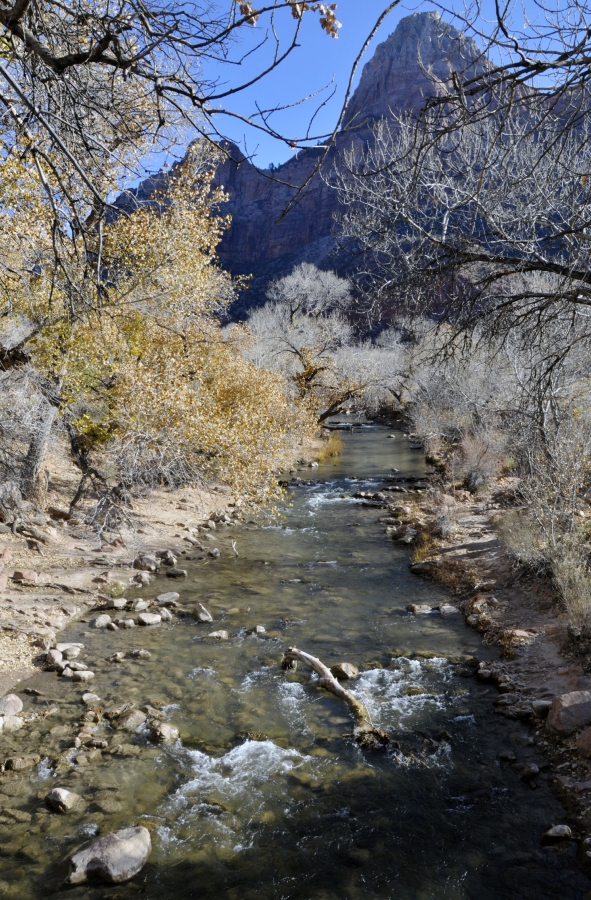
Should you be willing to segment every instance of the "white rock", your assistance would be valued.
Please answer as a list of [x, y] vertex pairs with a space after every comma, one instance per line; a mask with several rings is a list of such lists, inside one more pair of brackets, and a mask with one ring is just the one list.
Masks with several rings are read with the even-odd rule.
[[161, 624], [162, 618], [160, 614], [142, 612], [138, 617], [138, 624], [145, 626], [152, 626]]
[[17, 716], [13, 715], [5, 715], [3, 718], [3, 723], [2, 730], [5, 732], [14, 732], [21, 729], [23, 727], [24, 723], [23, 719]]
[[16, 716], [23, 708], [23, 703], [17, 695], [13, 694], [8, 694], [1, 698], [0, 699], [0, 715], [7, 716]]
[[218, 630], [220, 631], [215, 631], [208, 634], [206, 637], [219, 640], [229, 640], [229, 635], [228, 631], [224, 630]]
[[162, 621], [172, 621], [173, 617], [172, 614], [169, 609], [165, 608], [161, 608], [160, 614]]
[[156, 601], [159, 606], [167, 607], [168, 606], [177, 606], [180, 596], [177, 592], [172, 591], [166, 592], [157, 596]]
[[108, 623], [111, 622], [111, 617], [107, 614], [100, 614], [90, 623], [96, 628], [105, 628]]
[[204, 605], [198, 602], [195, 607], [193, 611], [193, 615], [198, 621], [203, 622], [212, 622], [213, 618], [209, 612]]
[[46, 795], [45, 800], [49, 807], [55, 811], [62, 813], [69, 811], [78, 804], [81, 799], [80, 795], [62, 788], [54, 788]]
[[73, 673], [72, 680], [75, 682], [86, 682], [91, 680], [95, 677], [93, 672], [89, 670], [84, 670], [80, 671], [76, 671]]
[[64, 643], [57, 643], [55, 649], [63, 654], [63, 653], [71, 648], [77, 648], [80, 650], [84, 649], [84, 644], [80, 643], [72, 642], [68, 642]]
[[85, 849], [73, 855], [70, 860], [70, 871], [67, 881], [72, 884], [79, 884], [85, 882], [89, 876], [97, 877], [108, 883], [121, 883], [129, 880], [143, 868], [151, 851], [150, 832], [145, 828], [141, 826], [125, 829], [105, 835], [95, 840]]

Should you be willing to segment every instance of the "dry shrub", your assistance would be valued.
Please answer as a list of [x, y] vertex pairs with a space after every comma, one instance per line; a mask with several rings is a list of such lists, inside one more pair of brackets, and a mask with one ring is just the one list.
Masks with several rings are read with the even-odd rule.
[[554, 582], [560, 594], [570, 622], [574, 625], [582, 628], [588, 624], [591, 617], [591, 573], [589, 569], [588, 550], [574, 537], [562, 541], [555, 549], [553, 553], [552, 566]]
[[454, 453], [454, 475], [461, 478], [467, 488], [472, 494], [486, 487], [488, 483], [499, 475], [505, 460], [505, 451], [507, 436], [494, 429], [487, 429], [471, 434], [465, 435], [459, 443], [459, 452]]
[[510, 510], [496, 515], [494, 519], [495, 528], [500, 539], [511, 557], [520, 564], [538, 573], [547, 570], [549, 565], [546, 542], [538, 524], [528, 512], [523, 510]]
[[448, 558], [444, 560], [444, 565], [438, 567], [434, 572], [433, 578], [439, 584], [449, 591], [457, 595], [461, 595], [474, 590], [475, 580], [475, 574], [470, 564], [462, 559], [456, 558]]
[[341, 455], [343, 447], [342, 437], [336, 432], [332, 431], [330, 434], [327, 441], [321, 449], [318, 455], [318, 460], [322, 462], [328, 459]]

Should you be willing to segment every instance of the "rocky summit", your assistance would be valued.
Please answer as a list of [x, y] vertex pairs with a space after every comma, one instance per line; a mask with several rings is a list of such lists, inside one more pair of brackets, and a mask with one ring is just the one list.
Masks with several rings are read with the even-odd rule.
[[[229, 198], [222, 211], [232, 216], [232, 226], [224, 235], [219, 250], [222, 265], [234, 274], [252, 274], [254, 278], [249, 289], [242, 298], [236, 311], [263, 301], [268, 281], [285, 274], [300, 262], [311, 262], [321, 267], [347, 272], [349, 259], [343, 251], [338, 252], [332, 235], [334, 219], [340, 207], [335, 193], [317, 173], [288, 214], [280, 217], [295, 193], [294, 186], [304, 184], [324, 151], [318, 147], [298, 152], [289, 160], [274, 170], [258, 170], [234, 144], [226, 143], [223, 147], [228, 157], [217, 169], [214, 184], [224, 188]], [[453, 71], [464, 73], [481, 64], [482, 56], [477, 44], [441, 18], [436, 11], [414, 13], [402, 19], [388, 39], [378, 46], [373, 57], [365, 65], [358, 85], [351, 99], [343, 127], [323, 166], [323, 172], [329, 172], [342, 152], [355, 145], [361, 147], [371, 139], [370, 126], [378, 119], [421, 107], [428, 97], [444, 93]], [[154, 190], [162, 189], [166, 176], [161, 175], [142, 183], [131, 200], [137, 202], [147, 199]]]

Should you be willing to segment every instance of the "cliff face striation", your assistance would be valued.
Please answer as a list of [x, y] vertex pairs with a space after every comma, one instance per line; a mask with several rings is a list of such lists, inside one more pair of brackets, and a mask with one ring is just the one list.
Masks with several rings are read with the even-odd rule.
[[[354, 260], [338, 250], [332, 234], [335, 214], [339, 211], [337, 195], [317, 173], [298, 201], [282, 219], [282, 213], [295, 192], [291, 185], [303, 184], [323, 152], [318, 148], [301, 151], [277, 169], [259, 171], [246, 159], [237, 146], [226, 143], [227, 158], [216, 171], [215, 186], [223, 186], [229, 198], [222, 211], [232, 216], [232, 226], [224, 236], [220, 248], [221, 263], [234, 274], [253, 274], [253, 282], [233, 310], [239, 317], [248, 306], [264, 302], [265, 288], [269, 281], [288, 272], [300, 261], [312, 262], [323, 268], [334, 268], [343, 273], [354, 268]], [[343, 128], [323, 165], [323, 172], [329, 172], [338, 161], [340, 153], [355, 144], [366, 144], [371, 138], [371, 124], [381, 118], [421, 107], [428, 96], [443, 94], [453, 71], [461, 72], [479, 63], [481, 54], [475, 43], [432, 11], [413, 14], [401, 20], [392, 35], [376, 49], [374, 56], [364, 67], [359, 84], [350, 102]], [[157, 176], [139, 187], [137, 200], [147, 197], [155, 187], [162, 187], [162, 177]]]

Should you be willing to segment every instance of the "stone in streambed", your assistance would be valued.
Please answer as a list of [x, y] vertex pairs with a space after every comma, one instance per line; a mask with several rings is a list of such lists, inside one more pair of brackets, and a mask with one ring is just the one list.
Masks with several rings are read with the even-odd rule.
[[330, 671], [335, 677], [335, 678], [344, 680], [357, 678], [359, 674], [357, 667], [350, 663], [346, 662], [342, 662], [331, 666]]
[[229, 635], [228, 631], [224, 630], [218, 630], [220, 631], [215, 631], [208, 634], [207, 637], [211, 639], [220, 640], [229, 640]]
[[150, 731], [149, 738], [155, 743], [162, 743], [172, 741], [178, 739], [179, 735], [178, 729], [173, 726], [166, 723], [159, 723]]
[[406, 608], [407, 611], [415, 615], [429, 614], [433, 611], [433, 607], [428, 604], [408, 604]]
[[171, 567], [166, 572], [167, 577], [172, 578], [185, 578], [188, 574], [187, 570], [181, 568]]
[[49, 650], [46, 656], [46, 665], [51, 668], [55, 668], [59, 666], [61, 669], [63, 666], [63, 654], [53, 648], [52, 650]]
[[83, 694], [81, 699], [84, 704], [88, 706], [92, 706], [98, 703], [100, 703], [101, 699], [98, 695], [90, 692], [87, 692]]
[[66, 881], [71, 884], [79, 884], [85, 882], [91, 875], [109, 883], [121, 883], [127, 881], [140, 872], [147, 860], [151, 850], [150, 832], [145, 828], [140, 826], [120, 830], [94, 840], [87, 848], [73, 855], [70, 860], [70, 872]]
[[134, 619], [124, 619], [119, 622], [120, 627], [128, 629], [131, 628], [136, 627], [136, 623]]
[[93, 672], [89, 670], [74, 671], [71, 679], [75, 682], [87, 682], [91, 680], [95, 677]]
[[18, 716], [12, 715], [7, 715], [0, 718], [0, 729], [4, 732], [14, 732], [21, 729], [24, 724], [24, 720]]
[[545, 843], [555, 843], [572, 837], [572, 832], [569, 826], [563, 824], [550, 827], [543, 835], [541, 840]]
[[519, 774], [519, 777], [522, 781], [529, 782], [533, 779], [539, 775], [540, 771], [539, 767], [534, 763], [530, 763], [523, 768]]
[[157, 604], [162, 607], [177, 607], [180, 596], [177, 592], [171, 591], [170, 592], [166, 592], [157, 596], [156, 599]]
[[133, 562], [133, 568], [143, 571], [152, 572], [156, 572], [158, 568], [159, 562], [156, 557], [152, 555], [145, 554], [137, 557]]
[[552, 700], [534, 700], [531, 704], [533, 714], [538, 717], [542, 718], [548, 715], [552, 704]]
[[204, 605], [198, 602], [195, 607], [193, 611], [193, 615], [198, 621], [206, 623], [213, 621], [213, 618], [209, 612]]
[[15, 716], [23, 710], [23, 703], [17, 695], [13, 694], [8, 694], [1, 698], [0, 699], [0, 716]]
[[160, 611], [160, 615], [163, 622], [169, 622], [173, 620], [173, 616], [169, 609], [163, 607]]
[[161, 624], [162, 618], [160, 614], [151, 613], [143, 612], [138, 617], [138, 624], [144, 626], [153, 626]]
[[98, 629], [106, 628], [106, 627], [111, 621], [111, 617], [107, 614], [99, 614], [95, 619], [91, 621], [91, 625]]
[[139, 727], [144, 724], [147, 718], [147, 714], [136, 708], [123, 715], [116, 721], [116, 726], [117, 730], [123, 730], [134, 731]]
[[[84, 644], [75, 642], [66, 642], [64, 643], [57, 643], [55, 649], [62, 653], [64, 656], [64, 658], [74, 658], [74, 656], [79, 654], [80, 650], [84, 649]], [[76, 649], [79, 652], [76, 655]]]
[[591, 724], [591, 691], [576, 691], [560, 695], [553, 699], [548, 716], [547, 724], [550, 729], [560, 734], [570, 734], [579, 729]]
[[125, 597], [111, 597], [107, 603], [107, 607], [110, 608], [120, 610], [125, 609], [128, 601]]
[[64, 813], [69, 811], [75, 807], [81, 801], [81, 797], [77, 793], [69, 791], [63, 788], [54, 788], [46, 795], [45, 800], [48, 806], [53, 810], [60, 813]]
[[151, 653], [147, 650], [143, 648], [139, 648], [130, 652], [130, 656], [134, 658], [147, 659], [151, 658]]

